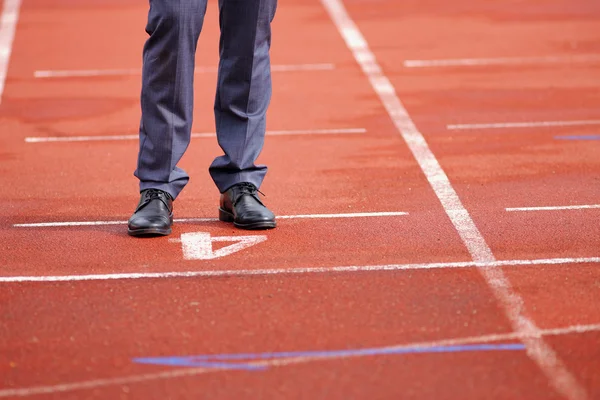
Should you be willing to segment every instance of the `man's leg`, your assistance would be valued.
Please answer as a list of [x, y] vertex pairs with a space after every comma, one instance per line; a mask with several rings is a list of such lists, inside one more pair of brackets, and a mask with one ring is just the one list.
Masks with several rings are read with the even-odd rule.
[[140, 127], [140, 144], [137, 169], [134, 174], [140, 179], [140, 190], [149, 189], [159, 189], [165, 191], [175, 199], [189, 180], [186, 172], [176, 166], [189, 145], [193, 115], [193, 88], [196, 47], [206, 11], [207, 0], [151, 0], [146, 31], [150, 36], [144, 47], [141, 103], [142, 115]]
[[270, 25], [275, 13], [277, 0], [219, 0], [221, 37], [220, 42], [220, 59], [217, 92], [215, 102], [215, 116], [218, 141], [225, 155], [216, 158], [210, 167], [209, 171], [221, 194], [236, 183], [249, 182], [259, 188], [268, 169], [263, 165], [254, 164], [263, 147], [266, 125], [266, 114], [271, 96], [271, 77], [269, 52], [271, 40], [271, 32]]
[[206, 10], [207, 0], [150, 0], [150, 7], [146, 32], [150, 35], [143, 49], [143, 68], [141, 102], [142, 116], [140, 126], [140, 143], [137, 168], [134, 175], [140, 180], [141, 199], [128, 224], [128, 233], [134, 236], [170, 234], [173, 216], [172, 202], [189, 180], [187, 173], [176, 166], [189, 145], [193, 115], [193, 89], [196, 45], [200, 34]]
[[258, 196], [258, 190], [267, 171], [266, 166], [254, 164], [264, 145], [266, 122], [266, 114], [271, 96], [270, 46], [271, 42], [271, 23], [275, 15], [277, 0], [219, 0], [219, 19], [221, 31], [220, 46], [220, 59], [217, 92], [215, 102], [215, 117], [218, 142], [225, 154], [216, 158], [209, 169], [211, 175], [217, 187], [222, 194], [220, 199], [219, 220], [233, 222], [235, 226], [245, 229], [270, 229], [276, 226], [274, 214], [264, 206]]

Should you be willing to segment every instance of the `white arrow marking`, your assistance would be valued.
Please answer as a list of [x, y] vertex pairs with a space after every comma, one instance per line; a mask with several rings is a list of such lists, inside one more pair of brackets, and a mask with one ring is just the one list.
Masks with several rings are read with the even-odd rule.
[[[195, 232], [191, 233], [185, 233], [181, 235], [181, 240], [184, 258], [187, 260], [205, 260], [214, 259], [226, 256], [257, 244], [267, 240], [267, 236], [263, 235], [245, 236], [217, 237], [211, 237], [210, 233], [202, 232]], [[213, 251], [212, 242], [237, 242], [233, 244]]]

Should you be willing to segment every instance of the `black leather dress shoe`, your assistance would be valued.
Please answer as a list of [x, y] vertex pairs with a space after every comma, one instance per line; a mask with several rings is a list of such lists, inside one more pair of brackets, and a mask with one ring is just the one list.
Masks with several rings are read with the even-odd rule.
[[233, 222], [236, 227], [243, 229], [255, 230], [262, 229], [271, 229], [276, 227], [275, 217], [273, 213], [265, 207], [258, 197], [259, 192], [255, 185], [248, 183], [241, 183], [233, 186], [220, 196], [219, 220], [227, 222]]
[[168, 193], [157, 189], [146, 189], [141, 192], [141, 199], [134, 213], [128, 221], [128, 234], [132, 236], [162, 236], [171, 234], [171, 227], [173, 220], [173, 199]]

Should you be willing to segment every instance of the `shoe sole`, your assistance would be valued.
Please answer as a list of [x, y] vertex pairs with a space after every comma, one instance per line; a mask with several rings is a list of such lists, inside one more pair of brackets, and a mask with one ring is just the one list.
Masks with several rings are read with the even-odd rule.
[[130, 236], [139, 237], [167, 236], [172, 233], [172, 229], [171, 228], [167, 229], [149, 228], [145, 229], [132, 230], [128, 229], [128, 233]]
[[241, 224], [235, 221], [234, 215], [231, 213], [226, 211], [219, 207], [219, 220], [225, 222], [233, 223], [234, 226], [241, 229], [250, 230], [263, 230], [276, 228], [276, 221], [260, 221], [247, 224]]

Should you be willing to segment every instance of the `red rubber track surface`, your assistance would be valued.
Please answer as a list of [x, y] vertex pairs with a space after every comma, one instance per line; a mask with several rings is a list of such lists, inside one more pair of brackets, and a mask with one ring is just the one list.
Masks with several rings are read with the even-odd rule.
[[[366, 129], [360, 134], [268, 136], [260, 161], [270, 167], [263, 188], [266, 204], [280, 216], [404, 211], [408, 215], [347, 218], [279, 219], [277, 230], [249, 233], [217, 221], [175, 223], [171, 237], [138, 240], [127, 236], [125, 224], [82, 226], [20, 227], [15, 224], [75, 221], [125, 221], [138, 203], [137, 183], [133, 175], [138, 145], [136, 140], [28, 143], [26, 137], [135, 135], [139, 121], [140, 77], [137, 73], [95, 77], [33, 78], [37, 70], [140, 69], [147, 4], [131, 0], [22, 0], [0, 113], [0, 278], [205, 271], [237, 271], [318, 268], [320, 273], [62, 282], [0, 282], [0, 396], [11, 394], [52, 399], [275, 398], [555, 399], [564, 398], [526, 351], [433, 353], [307, 360], [271, 366], [265, 371], [206, 370], [133, 363], [133, 358], [199, 355], [378, 348], [497, 334], [507, 336], [500, 343], [519, 343], [501, 306], [476, 267], [391, 271], [325, 272], [334, 267], [471, 262], [472, 258], [410, 150], [319, 0], [287, 0], [280, 2], [274, 24], [273, 65], [333, 64], [333, 70], [273, 72], [274, 91], [268, 130]], [[588, 329], [544, 338], [589, 399], [600, 398], [600, 263], [576, 263], [575, 258], [600, 256], [600, 209], [510, 212], [505, 208], [600, 204], [600, 141], [560, 141], [555, 136], [598, 134], [598, 125], [452, 130], [447, 125], [510, 122], [600, 120], [600, 72], [597, 61], [408, 68], [404, 60], [422, 60], [597, 56], [600, 49], [600, 9], [593, 1], [497, 2], [416, 2], [345, 0], [344, 4], [497, 260], [566, 259], [558, 265], [501, 266], [528, 315], [543, 330], [587, 325]], [[175, 218], [217, 218], [218, 194], [206, 170], [220, 150], [214, 138], [194, 138], [181, 164], [192, 179], [175, 203]], [[207, 232], [214, 237], [265, 234], [268, 240], [225, 257], [209, 260], [184, 260], [179, 237], [190, 232]], [[216, 73], [196, 73], [194, 132], [213, 132], [212, 110]], [[217, 61], [218, 29], [216, 1], [211, 1], [198, 49], [197, 66], [214, 67]]]

